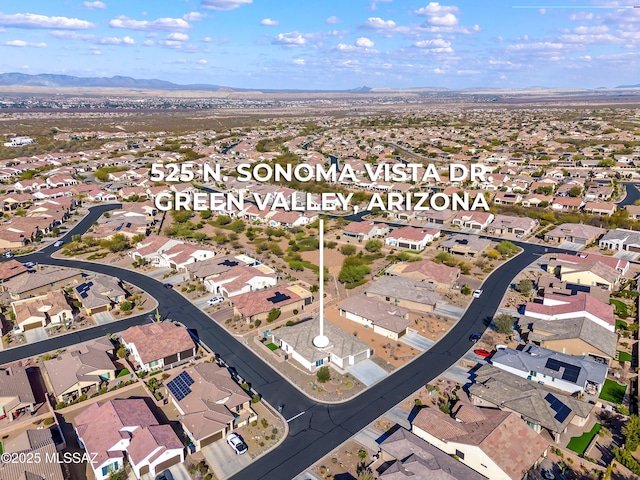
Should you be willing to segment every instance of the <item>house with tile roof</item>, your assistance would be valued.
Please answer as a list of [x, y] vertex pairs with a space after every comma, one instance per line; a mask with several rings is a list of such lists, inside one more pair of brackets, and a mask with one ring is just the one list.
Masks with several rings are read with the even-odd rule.
[[365, 222], [359, 222], [355, 221], [350, 223], [343, 229], [342, 234], [345, 238], [353, 238], [360, 241], [366, 241], [370, 239], [388, 234], [389, 228], [387, 224], [363, 221]]
[[118, 278], [103, 275], [97, 275], [86, 279], [80, 284], [74, 287], [74, 295], [84, 309], [87, 315], [91, 315], [101, 312], [108, 311], [126, 299], [127, 292], [123, 288]]
[[517, 350], [506, 348], [497, 350], [491, 358], [491, 365], [526, 379], [561, 390], [570, 394], [580, 393], [598, 394], [601, 390], [608, 372], [608, 365], [596, 361], [592, 358], [587, 356], [573, 356], [529, 344]]
[[313, 340], [319, 331], [319, 317], [315, 316], [314, 318], [275, 330], [271, 334], [272, 342], [279, 346], [284, 353], [288, 355], [306, 369], [314, 373], [321, 366], [334, 364], [339, 368], [343, 369], [369, 358], [374, 354], [366, 343], [330, 322], [324, 321], [324, 332], [330, 341], [329, 346], [320, 350], [314, 346]]
[[456, 267], [449, 267], [443, 264], [437, 263], [428, 259], [414, 262], [401, 262], [391, 265], [386, 271], [386, 275], [391, 275], [409, 278], [422, 282], [435, 285], [436, 290], [447, 292], [457, 283], [460, 274], [460, 269]]
[[229, 433], [240, 427], [257, 419], [257, 415], [251, 407], [251, 398], [229, 374], [228, 369], [211, 362], [203, 362], [176, 373], [173, 378], [165, 382], [166, 393], [180, 414], [179, 420], [187, 436], [198, 451], [205, 446], [223, 438]]
[[484, 230], [494, 220], [494, 214], [482, 211], [461, 211], [456, 214], [451, 223], [462, 228], [469, 228], [479, 230]]
[[0, 420], [7, 418], [10, 423], [17, 418], [20, 414], [34, 411], [36, 400], [25, 368], [21, 367], [9, 367], [5, 369], [0, 369]]
[[530, 343], [552, 350], [573, 355], [586, 355], [590, 357], [597, 358], [608, 363], [617, 357], [617, 350], [618, 334], [585, 317], [577, 317], [551, 321], [525, 316], [520, 317], [518, 324], [523, 337]]
[[516, 413], [490, 408], [482, 408], [460, 401], [455, 405], [451, 417], [437, 409], [428, 407], [420, 409], [411, 424], [411, 431], [428, 443], [450, 455], [456, 455], [460, 462], [484, 476], [493, 480], [518, 480], [523, 479], [530, 468], [537, 466], [546, 455], [549, 443], [528, 426]]
[[583, 224], [576, 224], [566, 223], [556, 227], [551, 231], [546, 233], [544, 237], [544, 241], [555, 243], [569, 242], [586, 245], [596, 242], [600, 236], [604, 234], [606, 230], [601, 228]]
[[615, 331], [614, 307], [601, 301], [596, 299], [595, 297], [584, 292], [579, 292], [575, 295], [560, 295], [552, 293], [545, 295], [541, 303], [535, 302], [527, 302], [525, 305], [525, 315], [533, 318], [550, 321], [555, 321], [579, 317], [585, 317], [610, 331]]
[[477, 406], [490, 407], [497, 407], [504, 411], [511, 411], [520, 415], [522, 419], [538, 433], [546, 432], [553, 442], [559, 443], [561, 434], [566, 433], [570, 424], [581, 428], [587, 423], [594, 408], [593, 404], [534, 382], [529, 381], [521, 377], [488, 364], [484, 364], [475, 373], [473, 384], [468, 387], [469, 396], [472, 403]]
[[385, 244], [394, 247], [418, 251], [424, 250], [428, 244], [429, 244], [439, 237], [441, 232], [439, 228], [418, 228], [410, 226], [406, 226], [395, 229], [388, 234], [385, 239]]
[[10, 304], [15, 317], [14, 325], [22, 332], [29, 329], [51, 325], [64, 325], [73, 320], [73, 313], [72, 308], [69, 304], [66, 296], [62, 290], [53, 290], [43, 295], [15, 301]]
[[434, 285], [417, 281], [410, 278], [406, 278], [395, 276], [383, 276], [368, 286], [364, 293], [368, 297], [376, 298], [395, 306], [422, 313], [428, 313], [432, 312], [441, 298], [437, 292]]
[[258, 266], [264, 268], [259, 268], [243, 265], [237, 265], [229, 270], [216, 276], [211, 276], [204, 281], [204, 285], [207, 291], [230, 298], [241, 294], [273, 287], [277, 284], [277, 274], [271, 269], [263, 265]]
[[362, 294], [349, 297], [342, 302], [339, 307], [340, 316], [370, 328], [375, 333], [385, 337], [397, 340], [408, 332], [408, 328], [410, 321], [408, 317], [409, 310], [401, 307], [393, 306], [376, 298]]
[[28, 429], [14, 435], [7, 439], [3, 439], [3, 453], [16, 455], [18, 459], [38, 459], [42, 461], [0, 462], [0, 478], [10, 480], [64, 480], [70, 478], [68, 465], [44, 460], [57, 457], [58, 451], [50, 429]]
[[607, 231], [602, 237], [599, 242], [599, 247], [602, 249], [636, 252], [640, 252], [640, 232], [626, 229], [617, 228]]
[[91, 405], [76, 416], [74, 420], [76, 434], [80, 445], [93, 459], [91, 467], [97, 480], [107, 480], [111, 474], [124, 468], [125, 455], [136, 477], [148, 474], [155, 476], [170, 466], [184, 461], [184, 447], [169, 425], [159, 425], [157, 420], [143, 399], [115, 399], [105, 402], [98, 402]]
[[294, 310], [303, 311], [305, 307], [311, 304], [313, 300], [312, 293], [299, 285], [291, 285], [284, 284], [267, 289], [240, 294], [233, 297], [234, 314], [242, 318], [249, 323], [255, 320], [265, 321], [271, 309], [279, 309], [281, 313], [290, 312]]
[[133, 358], [135, 364], [140, 370], [149, 371], [174, 367], [189, 361], [196, 356], [196, 346], [193, 339], [185, 327], [179, 326], [169, 322], [164, 322], [130, 327], [120, 334], [123, 345]]
[[508, 234], [515, 235], [529, 235], [538, 226], [538, 222], [536, 220], [526, 217], [518, 217], [498, 214], [487, 228], [487, 233], [500, 236]]
[[59, 402], [68, 402], [76, 399], [82, 395], [88, 395], [92, 391], [98, 391], [100, 386], [114, 379], [116, 368], [113, 363], [114, 358], [114, 347], [108, 338], [104, 337], [97, 340], [74, 346], [59, 354], [53, 359], [44, 361], [45, 370], [54, 394]]
[[598, 262], [604, 264], [618, 272], [621, 275], [625, 275], [628, 271], [631, 263], [625, 259], [585, 252], [580, 252], [575, 254], [557, 253], [550, 264], [550, 266], [556, 275], [560, 274], [561, 270], [564, 265], [572, 265]]
[[415, 478], [453, 480], [486, 480], [485, 476], [481, 475], [459, 461], [404, 428], [400, 427], [384, 439], [380, 444], [381, 455], [379, 461], [381, 465], [378, 470], [380, 480], [405, 480], [409, 478]]

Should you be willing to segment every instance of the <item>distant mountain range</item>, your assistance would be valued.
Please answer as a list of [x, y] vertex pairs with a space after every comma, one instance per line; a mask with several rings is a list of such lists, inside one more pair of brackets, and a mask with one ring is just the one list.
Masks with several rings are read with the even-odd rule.
[[[0, 86], [67, 87], [122, 88], [157, 90], [187, 90], [216, 91], [220, 90], [244, 92], [249, 91], [272, 92], [307, 92], [312, 93], [331, 92], [363, 93], [393, 91], [448, 91], [444, 88], [418, 87], [405, 89], [401, 88], [373, 88], [364, 86], [346, 90], [308, 90], [286, 89], [257, 89], [235, 88], [209, 84], [191, 84], [183, 85], [157, 79], [140, 79], [124, 76], [102, 77], [80, 77], [67, 75], [47, 74], [30, 75], [16, 72], [10, 73], [0, 73]], [[634, 85], [622, 85], [614, 88], [640, 88], [640, 84]], [[530, 87], [518, 90], [545, 90], [545, 87]], [[483, 90], [487, 91], [503, 89], [475, 88], [471, 90]]]
[[[235, 88], [209, 84], [191, 84], [183, 85], [157, 79], [138, 79], [124, 76], [102, 77], [79, 77], [67, 75], [47, 74], [30, 75], [22, 73], [12, 72], [10, 73], [0, 73], [0, 86], [25, 86], [48, 87], [81, 87], [124, 88], [158, 90], [167, 90], [236, 91], [287, 92], [329, 92], [329, 90], [262, 89]], [[343, 91], [353, 93], [367, 93], [374, 90], [365, 86]]]

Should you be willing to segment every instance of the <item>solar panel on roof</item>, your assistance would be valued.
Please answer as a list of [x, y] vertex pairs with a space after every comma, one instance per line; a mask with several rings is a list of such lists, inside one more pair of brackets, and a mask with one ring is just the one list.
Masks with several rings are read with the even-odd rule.
[[268, 297], [267, 300], [268, 301], [275, 304], [282, 302], [291, 298], [290, 296], [277, 291], [272, 297]]
[[550, 369], [559, 372], [562, 363], [555, 359], [549, 358], [547, 361], [545, 366]]
[[77, 287], [76, 288], [77, 292], [78, 290], [79, 292], [84, 290], [86, 284], [84, 283], [81, 284]]
[[550, 404], [550, 408], [556, 412], [555, 419], [560, 422], [563, 423], [571, 412], [572, 410], [556, 397], [550, 393], [545, 396], [545, 400]]
[[232, 261], [228, 259], [225, 259], [224, 261], [219, 264], [220, 265], [231, 267], [237, 266], [240, 263], [236, 261]]
[[85, 292], [81, 292], [80, 295], [82, 299], [83, 297], [83, 299], [88, 297], [88, 294]]
[[570, 382], [573, 383], [577, 382], [581, 370], [580, 367], [572, 365], [565, 365], [565, 370], [562, 376], [562, 379]]
[[195, 382], [187, 372], [181, 372], [179, 375], [169, 382], [167, 383], [167, 387], [177, 400], [179, 401], [186, 397], [192, 390], [188, 387]]
[[131, 227], [131, 223], [127, 223], [126, 226], [126, 228], [130, 228]]
[[93, 282], [91, 281], [87, 283], [86, 286], [88, 288], [92, 287], [93, 286]]

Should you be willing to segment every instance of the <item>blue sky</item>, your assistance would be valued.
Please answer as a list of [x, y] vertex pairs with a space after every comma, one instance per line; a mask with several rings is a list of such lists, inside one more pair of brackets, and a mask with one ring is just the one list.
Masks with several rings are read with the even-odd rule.
[[130, 76], [138, 78], [157, 78], [178, 83], [205, 83], [246, 88], [347, 89], [365, 85], [372, 87], [520, 88], [533, 86], [594, 88], [640, 83], [640, 9], [628, 8], [640, 1], [624, 0], [549, 1], [515, 0], [478, 0], [441, 3], [415, 0], [122, 0], [81, 1], [26, 0], [21, 2], [4, 2], [0, 7], [0, 72], [53, 73], [83, 76]]

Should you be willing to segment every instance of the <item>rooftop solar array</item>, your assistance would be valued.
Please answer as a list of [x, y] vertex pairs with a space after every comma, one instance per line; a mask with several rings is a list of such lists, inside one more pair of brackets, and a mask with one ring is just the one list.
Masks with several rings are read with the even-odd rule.
[[567, 381], [573, 383], [577, 382], [581, 369], [579, 366], [574, 365], [563, 362], [555, 359], [549, 358], [546, 363], [546, 368], [559, 372], [561, 368], [565, 368], [562, 374], [562, 379]]
[[80, 295], [82, 299], [87, 298], [88, 294], [88, 290], [93, 286], [93, 282], [91, 281], [89, 282], [80, 284], [77, 288], [76, 286], [76, 290]]
[[231, 267], [237, 266], [239, 263], [240, 262], [229, 260], [230, 259], [225, 259], [224, 261], [219, 264], [220, 265]]
[[274, 304], [276, 304], [282, 302], [291, 298], [291, 296], [284, 294], [279, 291], [276, 291], [274, 295], [272, 297], [268, 297], [267, 300], [268, 301]]
[[167, 387], [173, 396], [179, 401], [186, 397], [191, 391], [190, 387], [194, 382], [191, 376], [185, 371], [183, 371], [176, 377], [167, 383]]
[[555, 419], [560, 422], [563, 423], [571, 412], [572, 410], [556, 397], [550, 393], [546, 395], [545, 400], [550, 404], [550, 408], [556, 412]]

